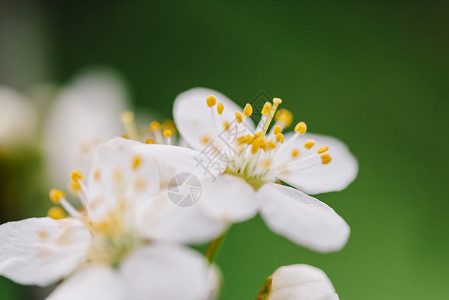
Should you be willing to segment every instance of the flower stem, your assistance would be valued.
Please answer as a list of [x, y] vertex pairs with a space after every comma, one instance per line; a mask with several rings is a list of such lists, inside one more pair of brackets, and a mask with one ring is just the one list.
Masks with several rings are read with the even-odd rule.
[[228, 226], [223, 233], [213, 239], [209, 245], [206, 251], [205, 255], [209, 263], [209, 264], [213, 264], [215, 261], [219, 251], [231, 227], [232, 226]]

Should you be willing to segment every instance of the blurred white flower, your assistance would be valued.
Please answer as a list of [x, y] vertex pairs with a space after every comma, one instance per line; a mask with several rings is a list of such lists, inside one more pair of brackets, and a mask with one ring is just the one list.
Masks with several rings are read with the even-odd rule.
[[[339, 250], [346, 244], [350, 230], [346, 222], [327, 205], [304, 193], [318, 193], [341, 190], [355, 179], [358, 169], [357, 161], [344, 144], [335, 138], [313, 134], [304, 135], [307, 128], [305, 123], [301, 122], [296, 125], [294, 133], [284, 136], [282, 132], [292, 121], [292, 114], [285, 110], [275, 115], [277, 107], [282, 101], [276, 97], [272, 103], [266, 102], [263, 108], [261, 120], [256, 128], [250, 117], [254, 108], [248, 104], [243, 110], [221, 93], [210, 89], [194, 88], [179, 95], [175, 101], [173, 114], [176, 125], [180, 134], [189, 145], [200, 152], [191, 160], [196, 160], [196, 168], [211, 175], [211, 180], [203, 181], [203, 195], [200, 202], [203, 210], [215, 218], [224, 222], [240, 222], [251, 218], [259, 211], [262, 217], [271, 229], [297, 243], [316, 250], [325, 252]], [[297, 189], [279, 184], [281, 180], [297, 188]], [[275, 123], [269, 131], [270, 124], [274, 119]]]
[[96, 70], [80, 74], [69, 84], [62, 88], [50, 105], [43, 124], [42, 145], [46, 171], [51, 184], [60, 186], [64, 181], [65, 175], [77, 166], [83, 172], [88, 173], [92, 157], [92, 149], [98, 144], [121, 134], [123, 130], [119, 115], [128, 108], [126, 89], [120, 77], [111, 72]]
[[[148, 145], [121, 138], [117, 138], [96, 147], [91, 171], [86, 182], [81, 172], [76, 170], [71, 173], [70, 188], [77, 195], [83, 210], [79, 211], [69, 202], [61, 190], [51, 190], [50, 195], [51, 200], [65, 209], [56, 206], [49, 210], [49, 218], [33, 218], [0, 225], [0, 274], [20, 283], [44, 286], [65, 279], [47, 299], [190, 299], [195, 300], [208, 299], [214, 283], [209, 277], [209, 268], [205, 259], [194, 251], [178, 244], [208, 240], [220, 232], [222, 228], [197, 219], [194, 212], [185, 216], [185, 209], [174, 206], [167, 198], [166, 191], [161, 183], [161, 171], [170, 169], [168, 165], [160, 166], [153, 154], [141, 155], [133, 149], [145, 147], [161, 148], [167, 153], [172, 146]], [[186, 153], [193, 150], [183, 148]], [[70, 215], [66, 219], [64, 210]]]
[[8, 87], [0, 86], [0, 150], [10, 150], [17, 149], [24, 146], [33, 146], [37, 140], [36, 136], [37, 130], [38, 111], [32, 102], [24, 96]]
[[306, 264], [298, 264], [294, 265], [283, 266], [277, 269], [266, 281], [257, 300], [338, 300], [339, 298], [330, 280], [322, 270]]

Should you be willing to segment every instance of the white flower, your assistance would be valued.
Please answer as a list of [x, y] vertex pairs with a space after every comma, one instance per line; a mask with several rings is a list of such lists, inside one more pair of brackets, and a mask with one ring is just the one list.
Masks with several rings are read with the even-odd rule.
[[0, 150], [9, 150], [16, 149], [22, 146], [30, 146], [36, 143], [37, 111], [32, 102], [27, 99], [26, 97], [11, 89], [0, 85]]
[[84, 173], [88, 173], [91, 162], [93, 148], [100, 143], [120, 135], [123, 130], [120, 120], [120, 113], [127, 109], [127, 96], [124, 84], [116, 74], [106, 71], [96, 70], [86, 72], [79, 75], [69, 84], [61, 89], [50, 105], [43, 124], [42, 144], [44, 156], [45, 169], [51, 184], [61, 186], [66, 175], [76, 167]]
[[[82, 173], [76, 170], [71, 173], [71, 190], [79, 197], [83, 211], [76, 210], [60, 190], [52, 190], [49, 195], [53, 202], [61, 205], [70, 216], [64, 219], [64, 211], [57, 206], [50, 209], [49, 214], [52, 218], [33, 218], [0, 225], [0, 274], [22, 284], [45, 286], [61, 279], [65, 279], [47, 299], [187, 299], [207, 299], [210, 292], [209, 268], [203, 257], [196, 252], [175, 243], [206, 241], [219, 233], [222, 228], [204, 220], [189, 225], [190, 218], [195, 218], [195, 211], [186, 214], [184, 210], [175, 206], [168, 200], [160, 179], [162, 170], [151, 155], [144, 156], [134, 153], [134, 147], [156, 147], [160, 145], [147, 145], [121, 138], [117, 138], [98, 146], [95, 151], [92, 169], [85, 183]], [[186, 153], [194, 150], [184, 149]], [[163, 170], [170, 169], [167, 164]], [[174, 146], [162, 146], [166, 149]]]
[[[282, 100], [275, 98], [272, 103], [267, 102], [263, 107], [261, 120], [257, 127], [252, 123], [251, 116], [253, 109], [248, 103], [243, 110], [221, 93], [203, 88], [195, 88], [181, 94], [176, 98], [174, 106], [174, 119], [180, 134], [190, 146], [199, 151], [196, 157], [196, 169], [210, 174], [213, 179], [203, 182], [202, 210], [215, 218], [225, 222], [239, 222], [252, 218], [258, 211], [272, 230], [299, 244], [322, 252], [338, 250], [344, 246], [349, 236], [349, 227], [341, 217], [325, 204], [304, 193], [318, 193], [342, 190], [356, 177], [358, 166], [356, 160], [343, 143], [334, 138], [313, 134], [304, 135], [307, 127], [302, 121], [295, 126], [295, 132], [284, 136], [282, 132], [292, 121], [292, 115], [286, 109], [274, 114]], [[279, 184], [281, 180], [297, 188], [293, 188]], [[274, 125], [269, 131], [271, 120], [276, 120]]]
[[306, 264], [293, 265], [283, 266], [279, 268], [268, 278], [262, 291], [257, 300], [338, 300], [339, 298], [330, 280], [322, 270]]

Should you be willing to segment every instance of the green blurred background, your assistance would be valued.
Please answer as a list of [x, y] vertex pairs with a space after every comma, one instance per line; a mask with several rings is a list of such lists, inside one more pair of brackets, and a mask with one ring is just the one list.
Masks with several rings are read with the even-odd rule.
[[[8, 78], [8, 71], [3, 70], [3, 82], [17, 87], [43, 79], [65, 82], [82, 68], [98, 65], [113, 66], [127, 78], [136, 109], [151, 109], [170, 117], [173, 100], [178, 93], [197, 85], [217, 89], [243, 105], [262, 90], [285, 101], [283, 105], [294, 113], [296, 121], [307, 121], [310, 131], [337, 136], [346, 142], [359, 160], [360, 170], [357, 180], [345, 191], [316, 196], [336, 210], [351, 226], [352, 232], [349, 242], [341, 252], [329, 254], [314, 253], [271, 233], [259, 218], [233, 227], [219, 255], [218, 262], [226, 279], [221, 300], [254, 299], [264, 279], [278, 267], [285, 264], [306, 263], [322, 268], [329, 276], [342, 299], [449, 299], [449, 200], [447, 195], [449, 164], [448, 146], [449, 128], [449, 2], [445, 1], [246, 1], [197, 1], [183, 2], [161, 1], [78, 1], [31, 1], [22, 7], [34, 7], [31, 13], [17, 15], [18, 20], [24, 22], [35, 16], [43, 29], [43, 52], [47, 66], [40, 76]], [[27, 299], [29, 292], [1, 277], [0, 282], [1, 299]]]

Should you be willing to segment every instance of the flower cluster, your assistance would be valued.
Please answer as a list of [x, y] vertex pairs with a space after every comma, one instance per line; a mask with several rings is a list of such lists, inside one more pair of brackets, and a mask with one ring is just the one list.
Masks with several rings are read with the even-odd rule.
[[[151, 122], [146, 130], [139, 129], [131, 112], [127, 111], [120, 115], [127, 134], [115, 133], [116, 137], [92, 146], [81, 166], [73, 170], [68, 177], [68, 191], [52, 189], [49, 196], [54, 205], [49, 209], [48, 216], [7, 223], [0, 226], [0, 274], [21, 284], [45, 286], [60, 283], [47, 299], [177, 299], [212, 300], [218, 295], [220, 276], [214, 259], [231, 225], [253, 218], [258, 212], [270, 229], [295, 243], [319, 252], [339, 251], [346, 243], [350, 232], [349, 226], [333, 209], [310, 195], [344, 189], [356, 178], [358, 166], [356, 159], [342, 142], [332, 137], [308, 133], [305, 122], [298, 122], [291, 133], [285, 132], [293, 120], [293, 114], [280, 107], [282, 100], [276, 97], [259, 108], [248, 103], [243, 109], [219, 92], [203, 88], [194, 88], [178, 95], [174, 104], [174, 123]], [[293, 265], [279, 268], [264, 284], [257, 299], [339, 299], [332, 284], [322, 271], [307, 265]], [[210, 242], [207, 252], [203, 255], [188, 246]], [[252, 122], [256, 108], [261, 114], [257, 125]], [[80, 163], [71, 156], [74, 164]]]

